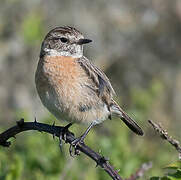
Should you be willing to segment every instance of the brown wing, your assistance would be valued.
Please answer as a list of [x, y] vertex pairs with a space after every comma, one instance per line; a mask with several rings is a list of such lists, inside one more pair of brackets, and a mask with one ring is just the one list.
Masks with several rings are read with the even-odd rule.
[[100, 98], [101, 96], [102, 98], [108, 106], [111, 101], [113, 93], [114, 95], [115, 93], [115, 92], [109, 80], [106, 75], [105, 75], [103, 71], [102, 71], [90, 62], [87, 58], [83, 56], [83, 57], [80, 58], [79, 57], [78, 62], [83, 69], [84, 69], [87, 74], [92, 80], [97, 88], [95, 90]]
[[[128, 127], [137, 134], [139, 135], [143, 135], [143, 131], [142, 130], [133, 119], [126, 114], [112, 98], [112, 95], [116, 93], [115, 92], [111, 85], [110, 81], [104, 73], [103, 71], [102, 71], [94, 65], [85, 57], [80, 57], [82, 58], [78, 59], [78, 62], [83, 69], [84, 69], [87, 74], [92, 80], [95, 85], [95, 89], [92, 89], [97, 92], [98, 96], [102, 98], [105, 103], [106, 103], [108, 108], [111, 113], [112, 115], [112, 113], [119, 116]], [[109, 118], [111, 119], [111, 114]], [[91, 87], [90, 87], [91, 89], [93, 88]]]

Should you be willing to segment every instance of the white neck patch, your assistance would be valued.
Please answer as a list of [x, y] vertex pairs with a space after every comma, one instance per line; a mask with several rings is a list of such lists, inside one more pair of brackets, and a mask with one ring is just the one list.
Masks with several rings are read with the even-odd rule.
[[83, 56], [83, 53], [81, 52], [79, 52], [75, 54], [71, 54], [70, 52], [66, 51], [62, 51], [60, 52], [56, 50], [52, 49], [45, 48], [44, 51], [48, 53], [48, 56], [70, 56], [75, 58], [79, 58]]

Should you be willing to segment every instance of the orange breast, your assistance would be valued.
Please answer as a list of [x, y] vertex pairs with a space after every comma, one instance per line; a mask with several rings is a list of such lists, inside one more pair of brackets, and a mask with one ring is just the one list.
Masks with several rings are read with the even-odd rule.
[[43, 69], [44, 71], [45, 76], [47, 77], [50, 84], [55, 90], [61, 101], [64, 105], [68, 106], [72, 105], [76, 105], [81, 101], [86, 101], [85, 97], [87, 93], [84, 90], [82, 85], [89, 80], [85, 72], [78, 63], [76, 58], [68, 57], [56, 56], [54, 57], [47, 57], [44, 61]]
[[76, 59], [71, 57], [61, 56], [56, 56], [54, 57], [46, 57], [44, 65], [44, 69], [45, 73], [48, 73], [45, 75], [51, 76], [52, 78], [60, 83], [66, 82], [72, 84], [73, 82], [82, 72], [80, 68], [76, 62]]

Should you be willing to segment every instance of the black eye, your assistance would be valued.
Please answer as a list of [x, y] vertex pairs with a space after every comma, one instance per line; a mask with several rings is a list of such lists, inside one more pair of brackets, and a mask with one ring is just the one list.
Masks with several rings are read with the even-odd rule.
[[64, 37], [58, 39], [62, 40], [60, 41], [64, 43], [68, 42], [68, 39]]

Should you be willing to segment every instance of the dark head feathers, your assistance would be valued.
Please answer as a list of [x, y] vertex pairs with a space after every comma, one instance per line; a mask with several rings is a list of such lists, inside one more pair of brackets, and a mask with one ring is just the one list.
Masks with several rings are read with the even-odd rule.
[[52, 35], [57, 33], [57, 34], [61, 33], [59, 34], [71, 34], [75, 36], [82, 35], [83, 37], [82, 33], [75, 28], [70, 26], [62, 26], [60, 27], [56, 27], [49, 32], [45, 38], [49, 37], [47, 36], [52, 36]]

